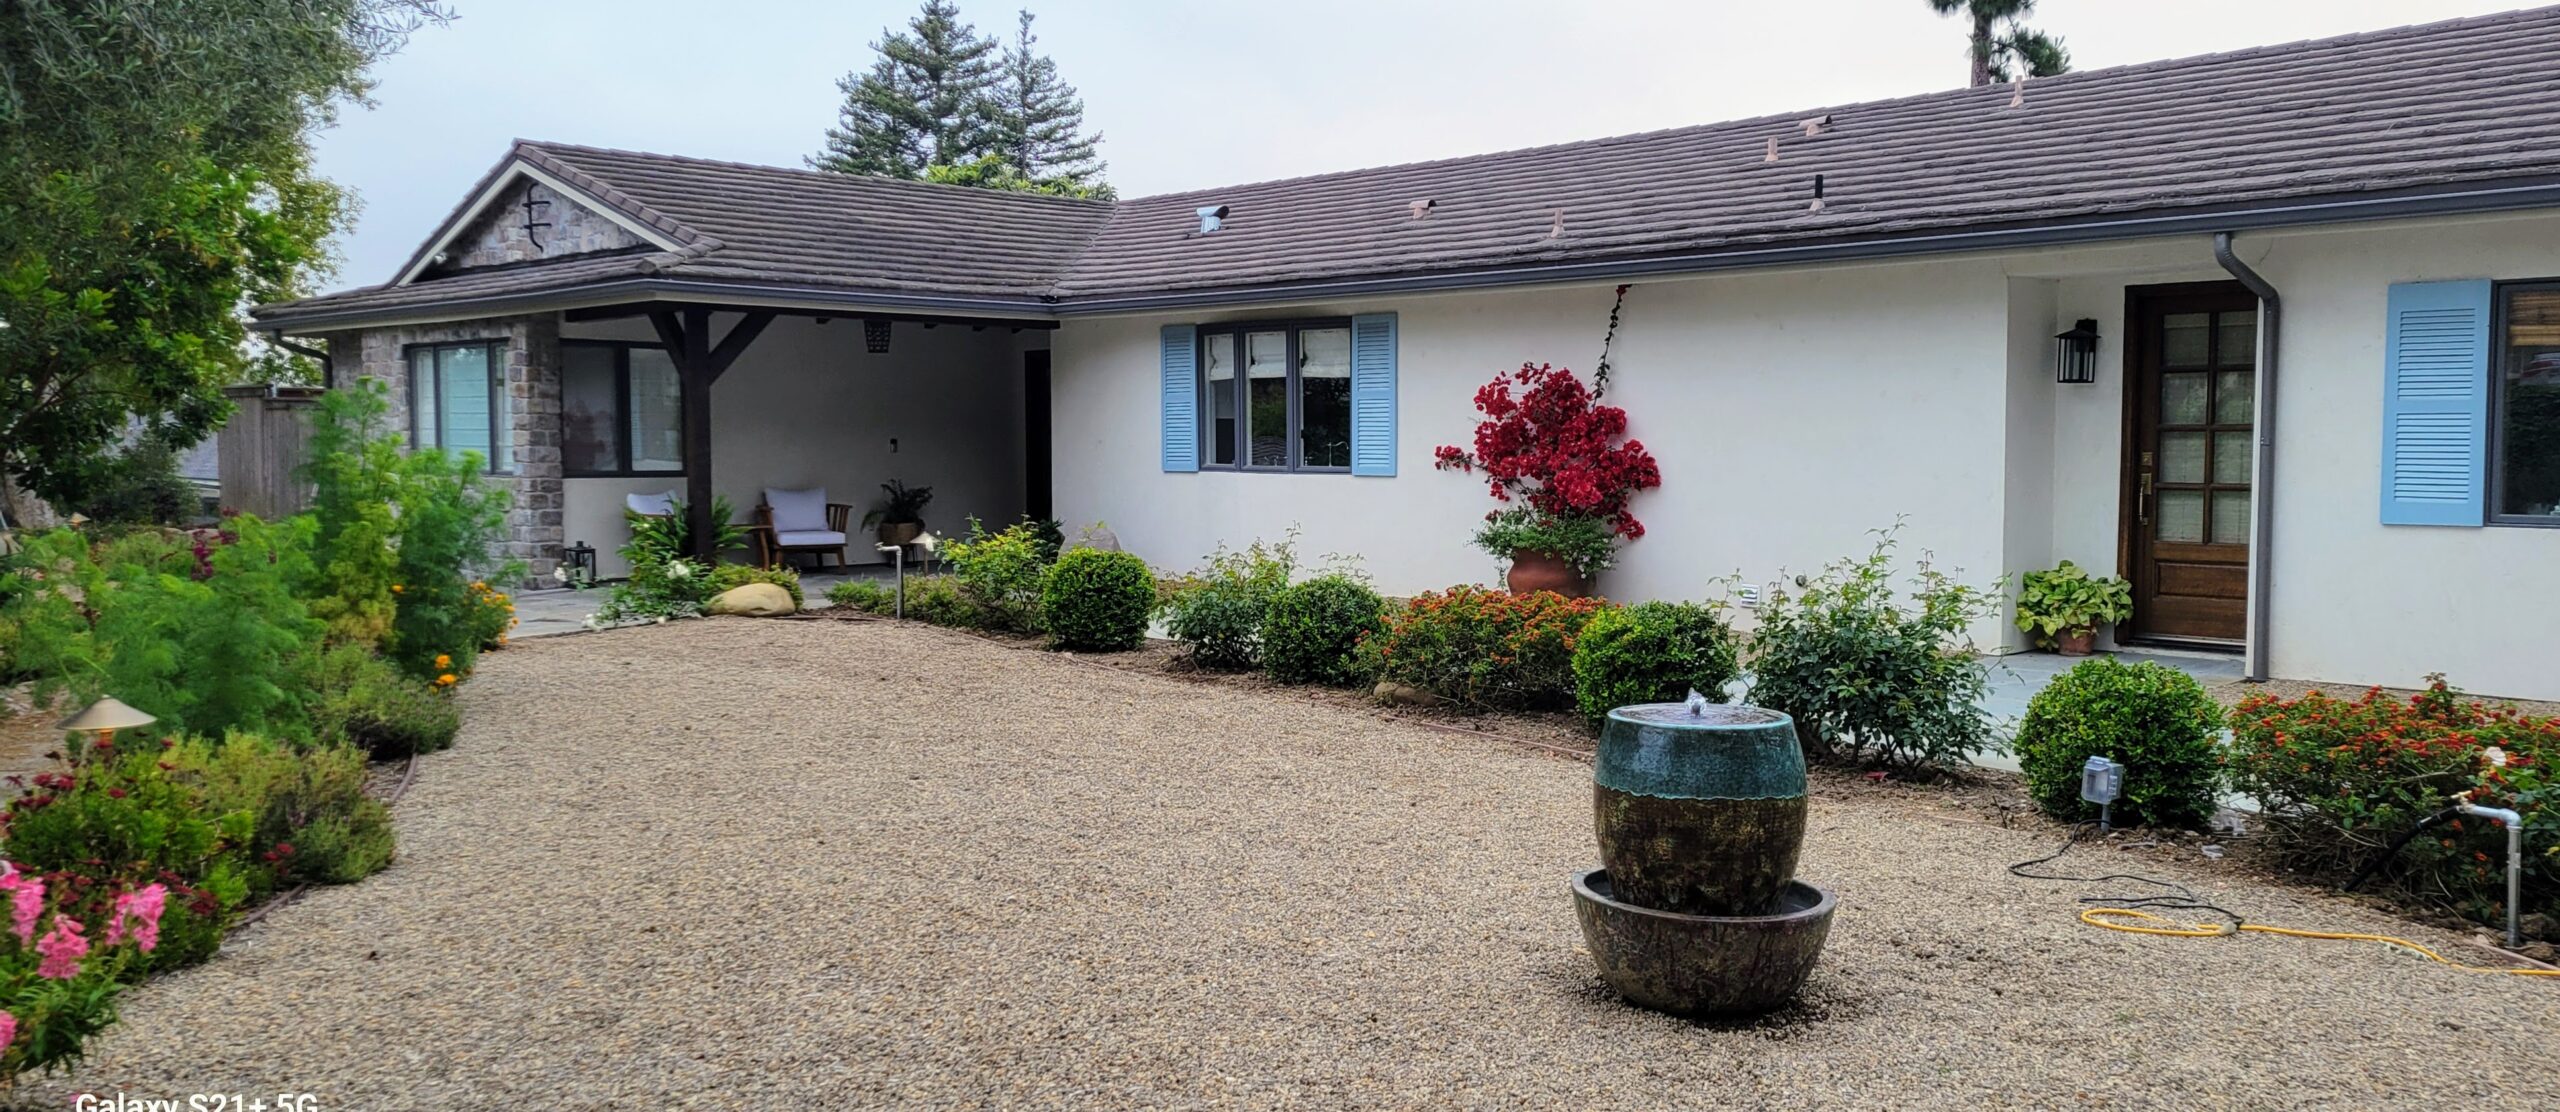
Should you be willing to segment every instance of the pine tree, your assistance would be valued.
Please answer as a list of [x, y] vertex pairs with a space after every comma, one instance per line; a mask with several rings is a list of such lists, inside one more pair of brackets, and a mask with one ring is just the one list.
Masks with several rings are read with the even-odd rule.
[[1969, 22], [1969, 85], [1980, 86], [2011, 79], [2022, 71], [2025, 76], [2042, 77], [2059, 75], [2069, 70], [2069, 56], [2060, 39], [2022, 25], [2034, 9], [2035, 0], [1928, 0], [1932, 8], [1940, 14], [1963, 14]]
[[846, 173], [918, 179], [931, 164], [969, 161], [993, 148], [996, 133], [991, 90], [998, 77], [998, 43], [962, 21], [952, 0], [927, 0], [905, 33], [888, 33], [872, 46], [880, 56], [868, 73], [848, 73], [838, 84], [845, 97], [838, 124], [828, 130], [825, 149], [808, 160], [812, 167]]
[[1107, 198], [1113, 192], [1101, 178], [1107, 165], [1096, 152], [1101, 136], [1084, 134], [1084, 107], [1074, 87], [1063, 82], [1053, 59], [1034, 51], [1033, 13], [1020, 11], [1016, 39], [1005, 48], [993, 91], [996, 153], [1022, 178], [1040, 191]]

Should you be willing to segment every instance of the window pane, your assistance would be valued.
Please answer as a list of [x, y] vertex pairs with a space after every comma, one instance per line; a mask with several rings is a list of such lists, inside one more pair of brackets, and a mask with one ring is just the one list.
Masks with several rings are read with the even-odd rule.
[[683, 469], [681, 379], [670, 357], [662, 348], [630, 348], [629, 353], [630, 388], [629, 407], [631, 468], [636, 471], [675, 471]]
[[2220, 313], [2217, 359], [2218, 365], [2228, 367], [2255, 366], [2257, 317], [2255, 311]]
[[1201, 425], [1202, 463], [1210, 465], [1231, 466], [1236, 463], [1237, 413], [1235, 337], [1230, 334], [1206, 336], [1202, 360], [1200, 396], [1198, 403]]
[[2560, 515], [2560, 288], [2525, 288], [2506, 291], [2498, 438], [2500, 513], [2520, 515]]
[[1300, 332], [1300, 441], [1301, 467], [1350, 467], [1350, 338], [1348, 329], [1317, 329]]
[[2218, 424], [2248, 424], [2253, 420], [2254, 398], [2254, 371], [2225, 371], [2215, 375], [2214, 421]]
[[2158, 513], [2155, 521], [2156, 535], [2159, 541], [2177, 543], [2198, 543], [2204, 539], [2204, 493], [2199, 491], [2164, 491], [2158, 493]]
[[2161, 434], [2157, 477], [2160, 482], [2187, 484], [2204, 482], [2206, 478], [2206, 434], [2199, 432], [2173, 432]]
[[2247, 544], [2249, 539], [2251, 495], [2246, 491], [2217, 491], [2212, 495], [2211, 516], [2211, 539], [2214, 544]]
[[561, 349], [562, 397], [562, 469], [572, 472], [617, 471], [622, 469], [618, 437], [616, 349], [602, 346], [564, 344]]
[[2208, 412], [2208, 375], [2200, 372], [2166, 374], [2162, 375], [2161, 422], [2170, 425], [2194, 425], [2206, 423]]
[[475, 346], [437, 349], [439, 402], [442, 409], [444, 446], [454, 452], [477, 452], [486, 460], [490, 452], [490, 430], [492, 426], [492, 400], [489, 389], [488, 348]]
[[1245, 336], [1249, 466], [1278, 468], [1288, 466], [1286, 332], [1255, 332]]
[[439, 445], [440, 410], [437, 402], [435, 354], [431, 348], [410, 353], [410, 392], [412, 443], [415, 448], [433, 448]]
[[2213, 434], [2213, 459], [2212, 470], [2213, 482], [2217, 484], [2246, 486], [2251, 482], [2252, 472], [2253, 434], [2246, 432], [2218, 432]]
[[2203, 367], [2210, 361], [2211, 324], [2213, 315], [2209, 313], [2167, 314], [2163, 319], [2163, 357], [2165, 367]]

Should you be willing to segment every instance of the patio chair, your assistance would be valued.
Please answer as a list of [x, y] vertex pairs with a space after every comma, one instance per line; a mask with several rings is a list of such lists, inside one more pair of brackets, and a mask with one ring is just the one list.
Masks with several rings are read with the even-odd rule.
[[767, 551], [759, 554], [759, 562], [771, 567], [788, 553], [807, 552], [819, 555], [817, 570], [824, 570], [824, 555], [832, 550], [838, 570], [849, 566], [849, 543], [848, 528], [852, 505], [828, 501], [824, 487], [790, 491], [765, 487], [754, 517]]

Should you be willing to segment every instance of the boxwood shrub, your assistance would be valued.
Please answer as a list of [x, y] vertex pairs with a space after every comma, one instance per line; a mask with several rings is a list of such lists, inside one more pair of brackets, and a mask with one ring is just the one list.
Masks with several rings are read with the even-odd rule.
[[2196, 828], [2204, 826], [2216, 810], [2221, 779], [2221, 709], [2193, 677], [2156, 663], [2125, 664], [2109, 657], [2089, 660], [2053, 680], [2031, 700], [2013, 744], [2034, 801], [2048, 815], [2064, 821], [2095, 819], [2099, 808], [2080, 799], [2082, 767], [2091, 756], [2106, 757], [2126, 765], [2122, 795], [2111, 810], [2116, 824]]
[[1576, 701], [1582, 715], [1597, 729], [1611, 709], [1632, 704], [1681, 701], [1693, 689], [1720, 703], [1726, 699], [1724, 688], [1738, 672], [1738, 645], [1730, 628], [1712, 608], [1689, 603], [1650, 602], [1597, 614], [1581, 632], [1572, 655]]
[[1375, 591], [1353, 576], [1333, 572], [1279, 590], [1268, 603], [1261, 626], [1261, 657], [1266, 674], [1284, 683], [1312, 683], [1342, 686], [1355, 684], [1365, 677], [1356, 652], [1362, 638], [1384, 629], [1385, 602]]
[[1053, 648], [1118, 652], [1139, 646], [1155, 605], [1156, 579], [1143, 560], [1126, 553], [1084, 548], [1063, 553], [1043, 577], [1040, 601]]

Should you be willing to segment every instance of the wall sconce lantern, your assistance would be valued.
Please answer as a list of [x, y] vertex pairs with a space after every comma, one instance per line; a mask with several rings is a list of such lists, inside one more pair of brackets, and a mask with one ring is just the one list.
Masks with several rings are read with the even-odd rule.
[[892, 331], [892, 321], [881, 318], [864, 318], [863, 328], [866, 351], [870, 354], [887, 354], [890, 350]]
[[2097, 365], [2097, 351], [2100, 338], [2096, 320], [2083, 318], [2077, 321], [2072, 329], [2056, 335], [2056, 381], [2064, 384], [2089, 384], [2095, 381]]

